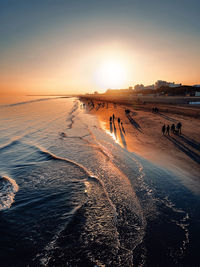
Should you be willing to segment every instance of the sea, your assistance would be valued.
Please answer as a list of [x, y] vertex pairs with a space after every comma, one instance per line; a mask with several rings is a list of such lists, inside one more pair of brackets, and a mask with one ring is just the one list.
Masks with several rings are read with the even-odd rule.
[[70, 97], [32, 97], [28, 96], [21, 99], [1, 101], [0, 106], [0, 267], [47, 266], [138, 266], [164, 267], [169, 266], [200, 266], [200, 193], [192, 189], [183, 182], [182, 176], [168, 169], [155, 164], [124, 148], [103, 129], [95, 116], [89, 113], [87, 107], [76, 98]]

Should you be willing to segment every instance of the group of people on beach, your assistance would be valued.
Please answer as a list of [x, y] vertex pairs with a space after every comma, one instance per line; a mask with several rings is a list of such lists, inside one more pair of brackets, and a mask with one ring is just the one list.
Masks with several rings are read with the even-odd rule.
[[[167, 125], [164, 124], [162, 127], [162, 134], [165, 135], [170, 135], [170, 132], [174, 134], [181, 134], [182, 125], [181, 122], [178, 122], [175, 126], [174, 122], [171, 126], [169, 124]], [[120, 118], [121, 117], [116, 118], [114, 114], [114, 112], [112, 116], [110, 116], [110, 123], [114, 125], [116, 120], [117, 120], [119, 127], [121, 126], [122, 129], [125, 134], [124, 126], [123, 128], [123, 123]], [[101, 102], [97, 103], [97, 111], [100, 107], [104, 108], [106, 106], [108, 109], [108, 102], [104, 103], [105, 102]], [[94, 108], [95, 106], [94, 102], [91, 99], [91, 101], [87, 103], [87, 104], [90, 108]], [[159, 111], [159, 109], [157, 107], [153, 107], [152, 110], [153, 113], [158, 113]], [[131, 111], [129, 109], [125, 109], [125, 113], [127, 116], [129, 115]], [[87, 105], [84, 103], [83, 102], [83, 107], [85, 107]], [[116, 104], [114, 102], [114, 108], [116, 108]]]
[[[96, 104], [96, 110], [98, 110], [100, 108], [104, 108], [104, 107], [108, 108], [108, 102], [107, 101], [105, 102], [100, 102]], [[93, 108], [95, 107], [94, 103], [91, 99], [91, 102], [88, 103], [89, 106]]]
[[[112, 116], [110, 116], [110, 122], [113, 122], [114, 123], [116, 118], [114, 114], [114, 112]], [[120, 124], [120, 121], [123, 126], [123, 123], [120, 118], [120, 117], [117, 118], [118, 124]]]
[[116, 118], [117, 120], [119, 127], [121, 125], [123, 131], [125, 134], [125, 130], [124, 129], [122, 120], [121, 120], [119, 116], [117, 119], [114, 114], [114, 112], [112, 116], [110, 116], [110, 123], [113, 123], [114, 125]]
[[[100, 107], [104, 108], [105, 106], [105, 102], [100, 103], [102, 102], [98, 103], [97, 106], [98, 110]], [[108, 107], [108, 102], [106, 102], [107, 104], [107, 109]]]
[[166, 135], [170, 135], [170, 131], [171, 129], [171, 133], [175, 134], [176, 133], [181, 134], [181, 130], [182, 126], [181, 122], [178, 122], [176, 126], [175, 125], [175, 124], [170, 125], [172, 126], [168, 125], [166, 127], [165, 123], [162, 127], [162, 131], [163, 135], [168, 134]]

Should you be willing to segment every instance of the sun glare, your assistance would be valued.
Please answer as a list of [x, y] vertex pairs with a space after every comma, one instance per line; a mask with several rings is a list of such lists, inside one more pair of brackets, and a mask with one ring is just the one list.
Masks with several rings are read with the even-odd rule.
[[124, 87], [126, 80], [126, 70], [125, 66], [122, 62], [115, 60], [107, 60], [100, 64], [96, 71], [95, 79], [98, 86], [103, 89], [114, 88], [120, 88]]

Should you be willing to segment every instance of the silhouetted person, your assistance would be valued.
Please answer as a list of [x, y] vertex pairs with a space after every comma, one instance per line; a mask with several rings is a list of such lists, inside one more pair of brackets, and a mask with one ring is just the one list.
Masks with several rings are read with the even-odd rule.
[[126, 115], [130, 114], [130, 110], [129, 109], [125, 109], [125, 113]]
[[174, 133], [175, 131], [175, 124], [172, 124], [171, 127], [171, 132]]
[[176, 127], [178, 131], [178, 133], [182, 134], [181, 133], [182, 124], [180, 122], [178, 122]]
[[114, 113], [112, 117], [113, 118], [113, 122], [114, 124], [115, 117]]
[[118, 122], [120, 125], [120, 118], [118, 116]]
[[163, 135], [165, 134], [166, 126], [164, 124], [162, 127], [162, 131]]
[[169, 136], [170, 127], [171, 126], [167, 125], [166, 132]]
[[154, 109], [155, 113], [158, 113], [159, 111], [159, 110], [156, 106]]
[[110, 116], [110, 122], [112, 122], [112, 116]]

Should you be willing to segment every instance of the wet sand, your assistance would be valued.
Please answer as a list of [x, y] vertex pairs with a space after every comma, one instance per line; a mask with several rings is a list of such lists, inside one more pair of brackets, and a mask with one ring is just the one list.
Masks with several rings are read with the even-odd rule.
[[[100, 122], [101, 127], [109, 134], [112, 135], [113, 139], [123, 147], [131, 152], [134, 152], [146, 159], [152, 162], [160, 165], [166, 168], [171, 169], [184, 177], [193, 179], [199, 181], [200, 165], [200, 120], [196, 118], [162, 111], [158, 113], [153, 113], [150, 111], [139, 109], [135, 109], [125, 105], [109, 103], [107, 109], [107, 104], [103, 107], [98, 108], [99, 101], [94, 101], [95, 107], [93, 108], [86, 106], [87, 111], [97, 116]], [[181, 135], [169, 133], [171, 135], [162, 135], [161, 129], [163, 124], [171, 126], [172, 123], [176, 124], [180, 121], [183, 126]], [[116, 118], [114, 125], [110, 121], [110, 117], [114, 114]], [[131, 110], [129, 117], [125, 113], [125, 108]], [[123, 127], [118, 123], [117, 119], [119, 116], [123, 123]]]

